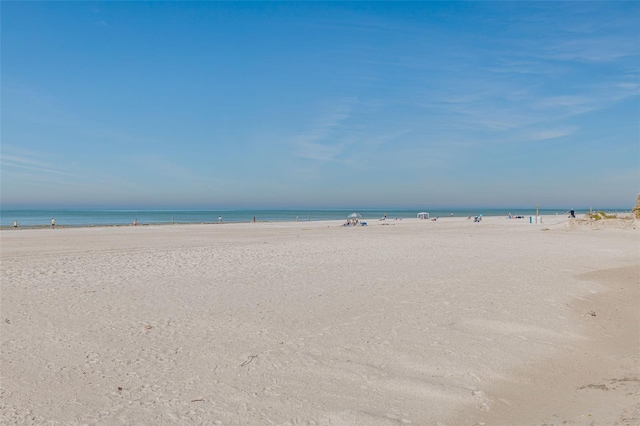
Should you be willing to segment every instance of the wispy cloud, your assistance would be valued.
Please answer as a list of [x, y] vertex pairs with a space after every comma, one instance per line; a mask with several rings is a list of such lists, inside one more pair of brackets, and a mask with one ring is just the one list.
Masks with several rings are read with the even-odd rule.
[[0, 154], [0, 166], [3, 178], [19, 178], [19, 183], [32, 182], [38, 182], [51, 185], [63, 185], [68, 188], [75, 187], [87, 187], [95, 185], [113, 186], [121, 182], [127, 181], [111, 175], [105, 176], [94, 169], [85, 167], [66, 161], [55, 154], [42, 151], [25, 150], [8, 145], [4, 145]]
[[562, 128], [541, 130], [532, 132], [528, 135], [527, 139], [532, 140], [545, 140], [558, 138], [572, 135], [577, 131], [578, 127], [574, 126], [575, 127], [568, 127]]
[[59, 175], [73, 177], [77, 177], [77, 175], [61, 168], [60, 167], [32, 156], [16, 155], [1, 153], [0, 156], [0, 166], [4, 172], [15, 170], [19, 170], [23, 173], [26, 173], [34, 175]]
[[[312, 135], [302, 135], [299, 140], [293, 141], [296, 148], [295, 153], [297, 157], [320, 161], [332, 161], [336, 159], [343, 150], [342, 146], [336, 145], [330, 145], [316, 141], [316, 137]], [[309, 138], [309, 141], [304, 139]]]
[[316, 119], [309, 131], [300, 134], [293, 137], [290, 142], [293, 148], [293, 153], [296, 157], [319, 161], [336, 161], [344, 149], [344, 144], [337, 141], [338, 137], [331, 138], [332, 134], [350, 118], [353, 107], [357, 100], [353, 98], [347, 98], [338, 100], [331, 106], [331, 110], [322, 114]]
[[590, 97], [577, 95], [567, 95], [565, 96], [553, 96], [541, 98], [533, 103], [533, 108], [540, 110], [551, 110], [555, 113], [559, 110], [564, 111], [564, 115], [573, 115], [585, 113], [591, 111], [596, 108], [598, 103], [596, 99]]
[[601, 36], [602, 37], [579, 38], [571, 39], [551, 45], [539, 50], [535, 55], [545, 59], [564, 61], [594, 62], [594, 63], [615, 61], [622, 58], [638, 56], [639, 51], [638, 46], [638, 41], [627, 37]]

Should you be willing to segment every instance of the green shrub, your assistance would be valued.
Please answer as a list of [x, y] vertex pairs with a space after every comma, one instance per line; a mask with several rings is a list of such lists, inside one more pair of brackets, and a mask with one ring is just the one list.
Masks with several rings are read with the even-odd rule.
[[598, 212], [587, 214], [590, 219], [598, 221], [598, 220], [609, 219], [614, 219], [618, 217], [615, 215], [608, 215], [603, 211], [598, 211]]

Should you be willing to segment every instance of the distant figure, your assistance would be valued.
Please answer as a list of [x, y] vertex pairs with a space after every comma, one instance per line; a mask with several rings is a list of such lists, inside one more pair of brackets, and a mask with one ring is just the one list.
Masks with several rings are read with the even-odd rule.
[[514, 218], [513, 217], [511, 213], [512, 212], [509, 212], [508, 217], [510, 219]]
[[14, 221], [13, 225], [14, 229], [18, 229], [18, 224], [17, 220], [14, 220]]
[[575, 210], [571, 209], [573, 210], [570, 210], [570, 218], [575, 218]]
[[52, 229], [55, 229], [55, 220], [52, 216], [51, 223]]
[[136, 226], [137, 226], [137, 219], [138, 218], [134, 219], [133, 224], [131, 225]]
[[222, 216], [219, 216], [218, 219], [219, 223], [223, 222], [222, 221]]
[[296, 216], [296, 221], [299, 221], [299, 216]]
[[384, 213], [383, 218], [385, 221], [387, 217], [387, 213]]
[[253, 221], [255, 224], [256, 220], [256, 218], [254, 215], [253, 217]]
[[452, 213], [449, 215], [452, 217], [455, 215]]

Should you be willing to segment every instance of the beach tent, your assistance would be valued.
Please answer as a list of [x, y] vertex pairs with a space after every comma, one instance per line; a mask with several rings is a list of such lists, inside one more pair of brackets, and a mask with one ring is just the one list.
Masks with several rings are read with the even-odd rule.
[[360, 218], [362, 218], [362, 217], [359, 213], [355, 212], [348, 215], [347, 219], [347, 223], [353, 226], [354, 225], [358, 224]]
[[425, 212], [419, 212], [417, 216], [418, 219], [429, 219], [429, 213]]

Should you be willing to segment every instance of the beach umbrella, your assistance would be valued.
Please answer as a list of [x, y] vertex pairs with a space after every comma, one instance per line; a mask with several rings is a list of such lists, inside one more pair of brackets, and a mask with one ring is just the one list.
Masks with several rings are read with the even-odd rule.
[[362, 218], [362, 217], [359, 213], [355, 212], [353, 213], [351, 213], [348, 217], [348, 219], [355, 219]]

